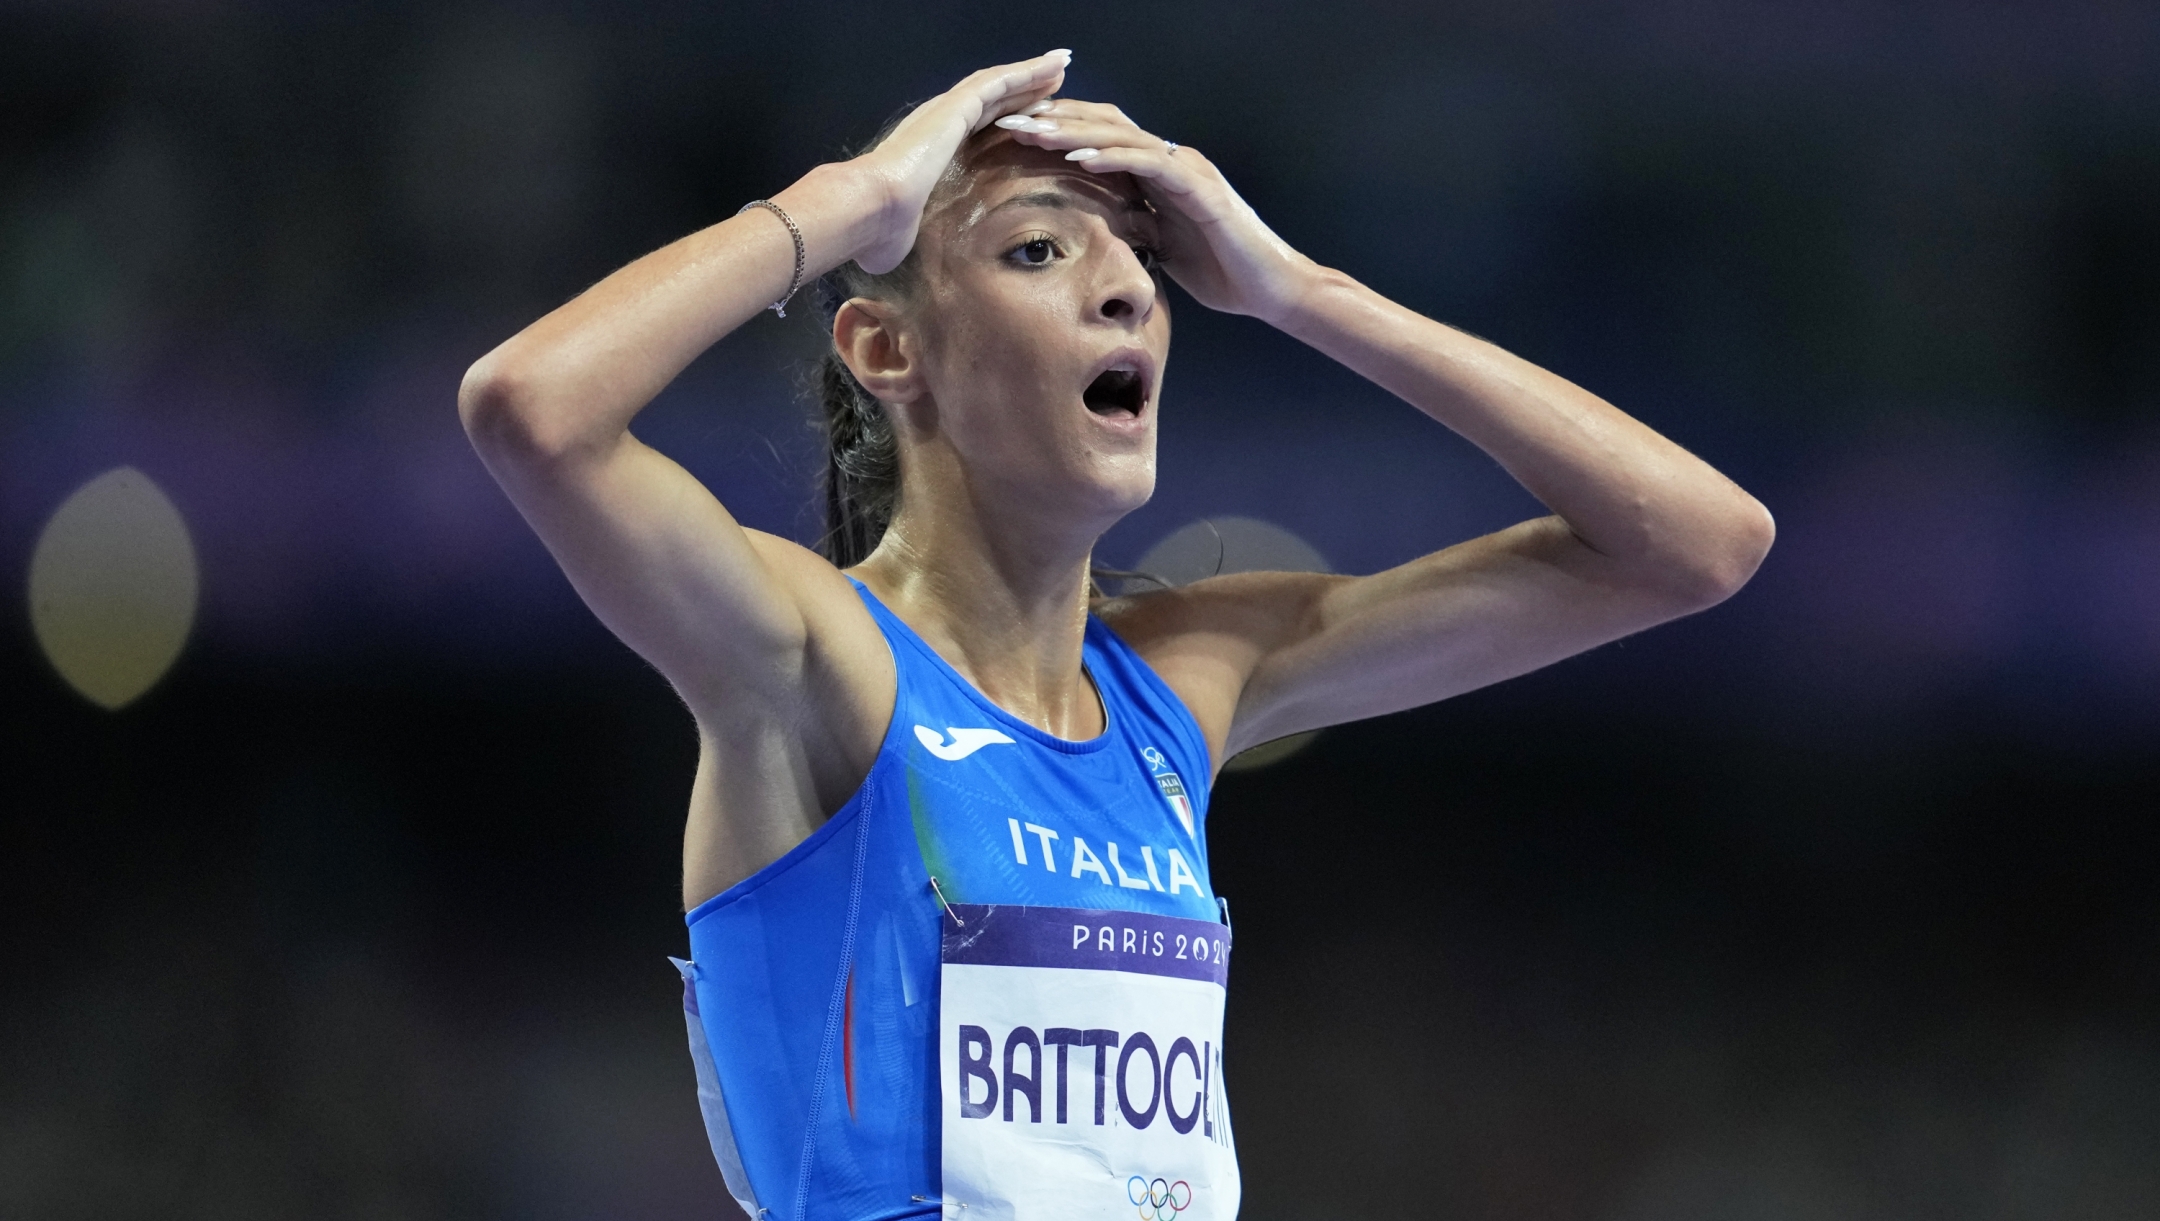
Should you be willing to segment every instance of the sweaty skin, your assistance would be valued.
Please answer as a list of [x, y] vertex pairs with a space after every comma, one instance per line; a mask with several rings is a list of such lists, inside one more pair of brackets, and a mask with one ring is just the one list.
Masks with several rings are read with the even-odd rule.
[[[918, 253], [922, 288], [907, 300], [852, 299], [833, 320], [835, 347], [894, 422], [904, 489], [891, 529], [854, 574], [996, 704], [1051, 733], [1078, 740], [1101, 732], [1102, 710], [1079, 664], [1095, 540], [1153, 492], [1159, 391], [1171, 333], [1165, 274], [1205, 307], [1257, 317], [1372, 380], [1492, 455], [1551, 513], [1366, 577], [1254, 572], [1092, 605], [1193, 711], [1216, 765], [1242, 748], [1286, 734], [1424, 704], [1512, 676], [1725, 599], [1754, 573], [1775, 533], [1767, 510], [1717, 471], [1596, 396], [1496, 347], [1421, 316], [1297, 252], [1266, 227], [1199, 150], [1168, 147], [1108, 105], [1054, 97], [1070, 55], [1056, 53], [975, 73], [913, 112], [870, 154], [817, 168], [773, 197], [801, 227], [810, 277], [851, 260], [879, 274]], [[753, 209], [642, 257], [516, 335], [474, 365], [460, 392], [460, 414], [483, 459], [602, 621], [667, 676], [696, 717], [702, 747], [685, 836], [684, 904], [693, 906], [779, 857], [842, 805], [867, 775], [886, 730], [897, 679], [882, 636], [839, 570], [801, 545], [740, 526], [703, 484], [629, 433], [630, 421], [691, 359], [787, 291], [796, 260], [792, 237], [772, 213]], [[1086, 388], [1109, 368], [1138, 377], [1137, 407], [1087, 402]]]

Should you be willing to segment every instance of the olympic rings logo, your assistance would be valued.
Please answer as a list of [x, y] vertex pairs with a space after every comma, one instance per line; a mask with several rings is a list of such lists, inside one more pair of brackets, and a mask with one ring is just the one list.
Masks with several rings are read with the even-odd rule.
[[1140, 1221], [1171, 1221], [1192, 1203], [1192, 1190], [1187, 1182], [1180, 1180], [1173, 1183], [1159, 1177], [1152, 1179], [1136, 1175], [1127, 1180], [1128, 1200], [1137, 1207]]

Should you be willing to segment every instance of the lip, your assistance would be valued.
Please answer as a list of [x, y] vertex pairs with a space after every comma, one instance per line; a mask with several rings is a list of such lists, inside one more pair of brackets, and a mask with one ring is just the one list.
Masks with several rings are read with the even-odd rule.
[[1143, 431], [1148, 427], [1157, 391], [1159, 375], [1155, 357], [1142, 347], [1124, 346], [1106, 353], [1089, 370], [1082, 384], [1083, 389], [1104, 373], [1116, 368], [1126, 368], [1137, 374], [1141, 383], [1140, 411], [1129, 417], [1107, 416], [1086, 408], [1083, 400], [1082, 409], [1099, 425], [1117, 432], [1129, 434]]

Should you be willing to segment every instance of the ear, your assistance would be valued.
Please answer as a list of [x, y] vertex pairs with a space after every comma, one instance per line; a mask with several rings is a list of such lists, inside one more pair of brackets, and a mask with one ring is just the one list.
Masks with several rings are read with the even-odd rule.
[[918, 365], [901, 334], [899, 311], [889, 303], [858, 297], [846, 301], [836, 312], [833, 324], [833, 343], [841, 358], [860, 384], [876, 399], [890, 406], [912, 403], [923, 394]]

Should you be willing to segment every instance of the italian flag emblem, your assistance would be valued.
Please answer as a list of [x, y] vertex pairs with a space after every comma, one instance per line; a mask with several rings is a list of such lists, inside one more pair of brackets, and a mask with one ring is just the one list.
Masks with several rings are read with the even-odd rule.
[[1178, 775], [1174, 772], [1156, 772], [1152, 777], [1189, 836], [1197, 839], [1192, 805]]

